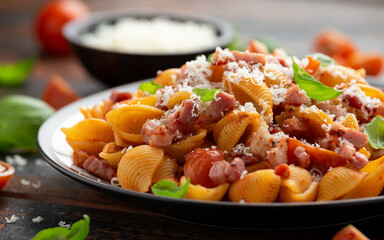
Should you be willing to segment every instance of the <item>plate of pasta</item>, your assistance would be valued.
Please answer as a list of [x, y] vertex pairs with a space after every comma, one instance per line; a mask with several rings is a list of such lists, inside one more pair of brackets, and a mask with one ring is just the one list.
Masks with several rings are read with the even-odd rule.
[[271, 54], [258, 45], [243, 52], [217, 48], [211, 57], [200, 56], [180, 67], [162, 71], [154, 78], [109, 89], [82, 99], [60, 110], [43, 124], [38, 133], [38, 149], [49, 164], [66, 175], [94, 188], [115, 195], [141, 207], [181, 220], [208, 225], [241, 228], [295, 228], [312, 227], [343, 223], [370, 217], [383, 213], [384, 197], [380, 195], [384, 185], [384, 166], [383, 137], [384, 93], [366, 82], [363, 69], [356, 70], [338, 65], [330, 57], [317, 53], [301, 58], [287, 56], [284, 51], [277, 49]]

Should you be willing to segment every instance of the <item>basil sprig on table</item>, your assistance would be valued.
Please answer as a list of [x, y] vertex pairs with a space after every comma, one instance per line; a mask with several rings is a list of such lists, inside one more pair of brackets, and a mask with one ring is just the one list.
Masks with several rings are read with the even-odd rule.
[[68, 229], [64, 227], [57, 227], [45, 229], [39, 232], [32, 240], [47, 240], [51, 239], [70, 240], [85, 240], [89, 233], [90, 217], [84, 214], [83, 217], [84, 219], [78, 221], [74, 223], [70, 229]]
[[329, 87], [323, 84], [314, 78], [297, 64], [296, 64], [294, 60], [293, 60], [294, 80], [299, 87], [306, 92], [306, 95], [311, 98], [316, 100], [323, 101], [327, 100], [332, 99], [340, 95], [343, 91], [337, 90], [331, 87]]
[[325, 67], [331, 65], [337, 65], [337, 62], [332, 58], [324, 54], [320, 53], [315, 53], [308, 55], [311, 56], [315, 59], [319, 61], [321, 65], [321, 67]]
[[375, 149], [384, 149], [384, 120], [381, 116], [377, 116], [373, 119], [372, 119], [370, 123], [366, 125], [366, 127], [364, 131], [365, 133], [368, 137], [368, 141], [370, 146]]
[[157, 90], [158, 89], [163, 87], [162, 85], [154, 83], [153, 81], [149, 81], [151, 82], [147, 82], [140, 84], [138, 89], [139, 89], [146, 92], [150, 94], [155, 94]]
[[0, 86], [9, 87], [14, 87], [19, 85], [22, 84], [29, 73], [32, 69], [35, 64], [36, 60], [37, 59], [33, 57], [29, 57], [18, 62], [10, 64], [1, 64], [0, 62]]
[[177, 184], [172, 181], [168, 180], [162, 180], [152, 186], [151, 189], [154, 195], [169, 197], [176, 198], [183, 198], [187, 191], [190, 182], [190, 178], [188, 178], [185, 184], [181, 186], [178, 187]]
[[200, 100], [205, 102], [212, 101], [214, 98], [217, 92], [221, 91], [221, 89], [217, 89], [199, 88], [194, 88], [193, 91], [196, 95], [200, 96]]

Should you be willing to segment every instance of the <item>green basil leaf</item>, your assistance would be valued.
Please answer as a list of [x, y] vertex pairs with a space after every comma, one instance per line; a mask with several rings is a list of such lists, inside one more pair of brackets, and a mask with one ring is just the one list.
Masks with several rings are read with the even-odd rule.
[[2, 116], [0, 118], [0, 152], [9, 152], [16, 148], [27, 150], [34, 150], [36, 146], [36, 139], [38, 130], [41, 124], [50, 116], [54, 113], [54, 110], [46, 103], [38, 99], [21, 95], [10, 95], [0, 99], [0, 111]]
[[308, 73], [294, 62], [292, 58], [293, 64], [294, 76], [294, 80], [299, 87], [306, 92], [306, 95], [311, 98], [316, 100], [323, 101], [327, 100], [332, 99], [340, 95], [343, 91], [337, 90], [333, 88], [327, 86], [315, 79]]
[[368, 141], [370, 146], [375, 149], [384, 149], [384, 119], [380, 116], [379, 115], [372, 119], [370, 123], [366, 125], [366, 127], [364, 131], [365, 133], [368, 137]]
[[324, 54], [320, 53], [315, 53], [308, 55], [311, 56], [315, 59], [319, 61], [321, 63], [321, 67], [325, 67], [329, 65], [337, 65], [337, 62], [332, 58]]
[[205, 102], [212, 101], [214, 99], [215, 95], [218, 91], [221, 91], [221, 89], [217, 89], [199, 88], [194, 88], [193, 91], [196, 95], [200, 96], [200, 100]]
[[90, 217], [84, 214], [83, 216], [84, 220], [80, 220], [73, 224], [71, 228], [69, 229], [68, 229], [64, 227], [57, 227], [45, 229], [36, 234], [33, 240], [85, 240], [89, 233]]
[[270, 53], [274, 53], [272, 52], [276, 49], [284, 49], [284, 48], [281, 42], [280, 42], [274, 38], [269, 36], [259, 36], [254, 38], [256, 39], [256, 40], [266, 45], [267, 48]]
[[212, 53], [207, 57], [207, 61], [210, 62], [211, 62], [212, 56], [213, 58], [214, 53]]
[[173, 181], [167, 180], [162, 180], [152, 186], [151, 189], [154, 195], [170, 197], [175, 198], [183, 198], [187, 191], [190, 182], [190, 178], [188, 178], [185, 184], [181, 186], [178, 187]]
[[146, 92], [150, 94], [152, 94], [156, 93], [156, 90], [163, 87], [162, 85], [154, 83], [155, 82], [151, 81], [149, 82], [143, 83], [139, 85], [139, 89]]
[[36, 60], [37, 59], [33, 57], [29, 57], [16, 63], [10, 64], [0, 64], [0, 86], [8, 87], [12, 87], [17, 86], [23, 83], [25, 79], [35, 64]]

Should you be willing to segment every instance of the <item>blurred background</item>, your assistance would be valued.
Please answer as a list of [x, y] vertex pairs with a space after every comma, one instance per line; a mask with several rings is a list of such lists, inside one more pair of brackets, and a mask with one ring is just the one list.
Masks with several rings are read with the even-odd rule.
[[[234, 26], [245, 39], [257, 36], [269, 36], [279, 40], [290, 53], [300, 56], [313, 52], [313, 39], [316, 33], [327, 27], [334, 27], [342, 31], [352, 38], [360, 49], [377, 50], [384, 54], [384, 1], [378, 0], [367, 0], [363, 1], [355, 0], [320, 1], [314, 0], [267, 0], [263, 1], [245, 0], [234, 1], [230, 0], [215, 1], [196, 0], [190, 1], [164, 0], [160, 1], [156, 0], [83, 0], [92, 12], [101, 10], [145, 7], [196, 12], [214, 16], [225, 20]], [[61, 76], [83, 96], [100, 90], [106, 87], [91, 77], [73, 56], [65, 56], [45, 55], [40, 52], [38, 43], [34, 34], [36, 15], [47, 0], [14, 0], [10, 1], [0, 1], [0, 62], [9, 62], [16, 61], [30, 55], [40, 55], [39, 60], [23, 85], [17, 88], [7, 89], [0, 88], [0, 96], [13, 93], [26, 93], [25, 89], [35, 89], [27, 93], [39, 97], [46, 81], [53, 73]], [[380, 75], [378, 81], [384, 81]]]

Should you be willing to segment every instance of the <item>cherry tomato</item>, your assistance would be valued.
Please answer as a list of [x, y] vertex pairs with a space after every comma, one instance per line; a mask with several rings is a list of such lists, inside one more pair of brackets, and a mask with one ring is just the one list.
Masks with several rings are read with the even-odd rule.
[[36, 31], [37, 37], [40, 43], [42, 48], [47, 52], [53, 54], [67, 54], [71, 51], [69, 45], [64, 38], [62, 34], [62, 27], [69, 21], [78, 17], [83, 16], [89, 13], [88, 7], [82, 2], [78, 0], [55, 0], [50, 2], [43, 6], [37, 17], [36, 22]]
[[1, 161], [0, 162], [0, 190], [2, 190], [12, 177], [15, 171], [15, 168], [11, 165], [5, 162]]
[[185, 156], [184, 175], [190, 178], [192, 184], [199, 184], [205, 187], [209, 188], [216, 187], [216, 184], [210, 179], [209, 174], [210, 169], [212, 166], [213, 162], [218, 161], [224, 160], [224, 155], [222, 151], [218, 149], [207, 149], [199, 148], [194, 150]]
[[75, 91], [65, 80], [58, 76], [53, 76], [50, 80], [43, 93], [42, 97], [43, 101], [44, 101], [57, 110], [67, 105], [68, 104], [77, 100], [80, 98]]

